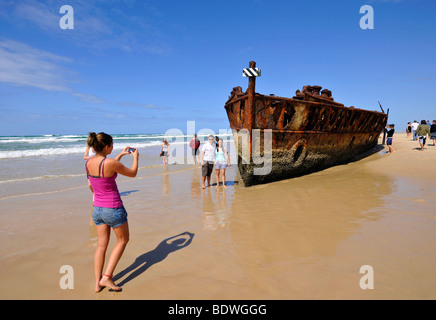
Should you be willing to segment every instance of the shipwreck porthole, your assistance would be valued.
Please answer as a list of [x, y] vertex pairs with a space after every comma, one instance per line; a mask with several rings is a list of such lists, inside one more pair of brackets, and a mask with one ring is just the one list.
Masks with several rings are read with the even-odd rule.
[[299, 145], [296, 150], [294, 154], [294, 163], [295, 161], [296, 163], [302, 154], [304, 149], [303, 145]]
[[293, 162], [293, 166], [300, 166], [305, 159], [307, 154], [307, 141], [304, 139], [300, 139], [293, 145], [290, 151]]

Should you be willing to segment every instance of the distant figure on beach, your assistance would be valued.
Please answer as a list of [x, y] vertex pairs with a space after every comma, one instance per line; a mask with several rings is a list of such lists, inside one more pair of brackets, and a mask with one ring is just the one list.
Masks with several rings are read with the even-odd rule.
[[170, 146], [166, 139], [164, 137], [161, 147], [161, 151], [160, 155], [163, 159], [163, 165], [168, 165], [168, 161], [169, 147]]
[[411, 122], [408, 122], [406, 129], [408, 139], [411, 135], [412, 131], [412, 129]]
[[[84, 160], [87, 160], [92, 157], [95, 156], [95, 153], [93, 149], [87, 144], [87, 145], [84, 155]], [[88, 179], [88, 186], [91, 191], [92, 193], [93, 191], [92, 187], [89, 181]]]
[[411, 126], [412, 126], [413, 141], [417, 140], [417, 136], [416, 132], [419, 125], [419, 124], [415, 119], [414, 122]]
[[189, 145], [192, 150], [192, 154], [194, 162], [194, 166], [195, 165], [200, 162], [199, 159], [199, 155], [198, 151], [200, 146], [200, 142], [197, 137], [197, 134], [194, 134], [194, 136], [192, 140], [191, 140]]
[[[118, 174], [134, 178], [137, 174], [139, 153], [137, 148], [133, 152], [128, 152], [129, 147], [124, 148], [122, 152], [114, 159], [107, 159], [107, 156], [111, 154], [113, 149], [113, 140], [111, 136], [103, 132], [99, 133], [91, 132], [87, 140], [88, 146], [95, 150], [96, 155], [88, 159], [85, 166], [87, 175], [94, 194], [92, 219], [96, 225], [98, 241], [94, 259], [94, 268], [96, 284], [95, 287], [95, 292], [100, 292], [105, 286], [115, 291], [121, 291], [120, 287], [116, 286], [112, 278], [116, 266], [120, 259], [129, 240], [129, 230], [127, 218], [127, 213], [125, 209], [115, 180]], [[111, 253], [105, 272], [103, 274], [103, 269], [105, 261], [105, 256], [110, 239], [111, 227], [117, 238], [117, 242]], [[126, 167], [120, 162], [121, 158], [129, 153], [132, 154], [134, 160], [131, 168]]]
[[394, 128], [394, 124], [390, 124], [388, 129], [385, 129], [387, 133], [387, 139], [386, 143], [389, 149], [389, 153], [391, 153], [395, 152], [394, 148], [393, 147], [393, 136], [395, 132]]
[[219, 185], [219, 176], [221, 175], [222, 178], [223, 188], [226, 188], [225, 183], [225, 171], [227, 167], [230, 167], [230, 162], [228, 154], [226, 150], [223, 146], [223, 140], [219, 139], [215, 154], [216, 157], [215, 162], [215, 170], [216, 174], [217, 188]]
[[87, 160], [92, 157], [95, 156], [95, 151], [88, 145], [87, 145], [84, 155], [84, 160]]
[[218, 135], [217, 137], [216, 135], [215, 138], [216, 147], [218, 147], [219, 139]]
[[425, 120], [422, 120], [420, 125], [418, 127], [416, 132], [419, 140], [420, 147], [422, 148], [419, 150], [423, 152], [426, 141], [427, 135], [430, 135], [430, 129]]
[[433, 146], [436, 146], [436, 120], [433, 120], [432, 124], [430, 128], [430, 139], [433, 140]]
[[211, 175], [213, 170], [215, 159], [215, 154], [216, 146], [215, 142], [214, 137], [213, 135], [209, 135], [208, 139], [208, 143], [205, 143], [202, 148], [200, 157], [202, 169], [202, 188], [205, 189], [205, 184], [206, 178], [208, 183], [208, 187], [211, 187], [210, 182]]

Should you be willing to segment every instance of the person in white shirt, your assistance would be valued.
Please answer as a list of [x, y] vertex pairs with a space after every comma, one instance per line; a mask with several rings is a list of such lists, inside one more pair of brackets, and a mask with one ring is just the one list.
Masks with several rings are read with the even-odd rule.
[[200, 157], [202, 168], [202, 188], [205, 189], [205, 184], [206, 178], [208, 183], [208, 187], [211, 187], [210, 182], [211, 175], [214, 167], [215, 157], [215, 153], [216, 147], [215, 140], [213, 135], [209, 135], [208, 139], [208, 143], [205, 143], [202, 148]]
[[418, 137], [416, 131], [417, 133], [417, 129], [419, 125], [419, 124], [415, 119], [414, 122], [411, 126], [412, 126], [413, 140], [413, 141], [417, 140]]

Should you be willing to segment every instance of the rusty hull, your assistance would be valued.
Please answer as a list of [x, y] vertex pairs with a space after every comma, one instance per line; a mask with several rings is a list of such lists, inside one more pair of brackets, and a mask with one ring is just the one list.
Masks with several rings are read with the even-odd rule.
[[[241, 87], [234, 88], [225, 107], [233, 134], [238, 155], [238, 168], [245, 186], [271, 182], [299, 176], [351, 161], [357, 156], [371, 149], [376, 145], [380, 134], [386, 126], [387, 117], [385, 113], [348, 107], [334, 101], [330, 91], [319, 86], [305, 86], [301, 93], [298, 89], [293, 99], [254, 93], [251, 104], [249, 100], [249, 94], [243, 92]], [[266, 129], [272, 129], [272, 170], [267, 174], [254, 174], [252, 169], [262, 167], [253, 163], [251, 155], [251, 143], [259, 145], [259, 141], [252, 141], [252, 129], [260, 129], [260, 152], [262, 156], [264, 143], [262, 131]], [[243, 143], [243, 138], [238, 134], [241, 129], [247, 129], [250, 134], [250, 152], [247, 160], [247, 153], [242, 153]]]

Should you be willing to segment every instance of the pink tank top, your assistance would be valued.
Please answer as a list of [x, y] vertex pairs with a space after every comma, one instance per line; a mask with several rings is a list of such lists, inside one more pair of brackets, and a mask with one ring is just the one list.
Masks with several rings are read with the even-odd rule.
[[98, 207], [113, 208], [118, 208], [124, 206], [115, 180], [117, 176], [117, 173], [110, 177], [104, 177], [104, 163], [106, 159], [105, 157], [100, 164], [99, 169], [99, 176], [90, 176], [87, 166], [89, 159], [86, 163], [86, 168], [87, 176], [93, 189], [94, 193], [94, 206]]

